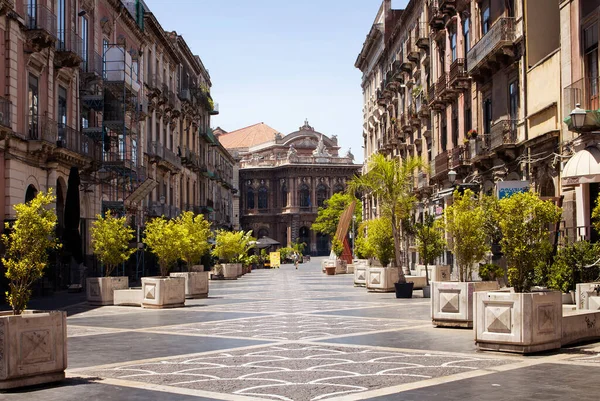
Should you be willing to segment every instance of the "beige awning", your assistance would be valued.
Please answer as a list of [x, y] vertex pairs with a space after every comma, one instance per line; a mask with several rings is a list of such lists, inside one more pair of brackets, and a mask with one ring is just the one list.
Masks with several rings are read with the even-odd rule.
[[579, 151], [570, 159], [568, 161], [562, 171], [562, 182], [563, 186], [572, 186], [587, 183], [595, 183], [600, 182], [600, 150], [596, 147], [591, 146]]

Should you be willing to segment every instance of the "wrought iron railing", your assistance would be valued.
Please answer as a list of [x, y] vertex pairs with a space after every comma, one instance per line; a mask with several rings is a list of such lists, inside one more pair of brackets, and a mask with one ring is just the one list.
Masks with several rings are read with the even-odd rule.
[[507, 145], [512, 145], [516, 144], [518, 140], [517, 129], [517, 120], [506, 119], [496, 122], [491, 128], [491, 149], [495, 149], [502, 146]]
[[471, 159], [488, 155], [490, 151], [491, 135], [487, 134], [479, 135], [470, 141], [470, 153]]
[[155, 156], [177, 167], [181, 167], [181, 161], [179, 156], [173, 151], [167, 148], [162, 144], [158, 142], [152, 142], [149, 146], [147, 152], [150, 156]]
[[25, 1], [26, 14], [25, 23], [26, 29], [31, 30], [41, 30], [46, 32], [56, 38], [57, 34], [57, 17], [50, 9], [43, 5], [36, 3], [32, 5], [29, 1]]
[[0, 125], [11, 128], [12, 124], [12, 102], [5, 98], [0, 96]]
[[569, 116], [578, 103], [582, 109], [589, 110], [600, 110], [600, 77], [586, 77], [571, 84], [564, 89], [564, 116]]
[[503, 17], [498, 19], [490, 29], [471, 49], [467, 55], [467, 64], [469, 73], [474, 69], [490, 54], [501, 47], [512, 44], [516, 38], [515, 19], [510, 17]]
[[57, 140], [57, 132], [58, 126], [56, 121], [50, 118], [46, 115], [40, 116], [33, 114], [28, 114], [28, 139], [33, 140], [40, 140], [55, 144]]
[[450, 66], [449, 79], [450, 83], [454, 83], [457, 79], [462, 78], [467, 76], [465, 59], [463, 58], [457, 58]]
[[443, 94], [447, 87], [448, 77], [447, 73], [443, 72], [440, 76], [435, 86], [435, 93], [437, 97], [439, 97]]
[[85, 73], [94, 74], [99, 76], [103, 76], [103, 57], [96, 52], [89, 52], [85, 55], [82, 51], [82, 62], [80, 66], [81, 71]]
[[68, 52], [77, 54], [82, 60], [84, 58], [83, 49], [83, 39], [76, 33], [73, 31], [58, 30], [58, 39], [56, 43], [56, 47], [57, 51], [62, 52]]
[[450, 152], [450, 168], [454, 169], [464, 165], [468, 164], [470, 158], [470, 154], [469, 149], [465, 146], [458, 146], [460, 147], [453, 148]]
[[442, 152], [435, 157], [435, 176], [439, 177], [445, 174], [449, 171], [448, 154], [447, 150]]

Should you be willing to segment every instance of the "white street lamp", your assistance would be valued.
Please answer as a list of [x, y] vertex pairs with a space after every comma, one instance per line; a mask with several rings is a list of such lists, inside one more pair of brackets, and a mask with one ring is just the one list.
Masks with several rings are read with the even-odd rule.
[[446, 174], [448, 174], [448, 178], [451, 184], [454, 184], [456, 182], [457, 172], [452, 169]]
[[570, 113], [572, 125], [574, 131], [578, 131], [584, 126], [585, 122], [586, 114], [586, 110], [585, 110], [581, 108], [579, 103], [577, 103], [575, 109], [573, 109], [571, 113]]

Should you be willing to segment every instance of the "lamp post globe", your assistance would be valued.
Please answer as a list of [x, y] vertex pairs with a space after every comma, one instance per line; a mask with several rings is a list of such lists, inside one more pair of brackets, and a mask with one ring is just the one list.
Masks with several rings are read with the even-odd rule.
[[574, 108], [570, 114], [572, 123], [573, 130], [576, 131], [580, 130], [584, 125], [586, 116], [586, 111], [579, 106], [582, 106], [578, 103], [577, 102], [575, 109]]
[[454, 184], [456, 180], [457, 174], [457, 172], [452, 169], [448, 172], [448, 178], [450, 182], [450, 183]]

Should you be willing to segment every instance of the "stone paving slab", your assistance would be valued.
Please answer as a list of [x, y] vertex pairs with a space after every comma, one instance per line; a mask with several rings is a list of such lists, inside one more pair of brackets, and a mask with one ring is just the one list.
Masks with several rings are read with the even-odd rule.
[[289, 343], [284, 345], [273, 345], [245, 350], [235, 350], [194, 357], [174, 357], [148, 363], [129, 363], [116, 367], [85, 370], [78, 373], [88, 376], [129, 380], [222, 393], [238, 395], [260, 396], [273, 399], [305, 401], [330, 398], [335, 395], [349, 394], [465, 372], [495, 367], [513, 362], [509, 360], [422, 352], [405, 352], [383, 351], [351, 347]]
[[346, 308], [342, 310], [329, 311], [323, 310], [316, 313], [323, 315], [349, 316], [375, 318], [398, 319], [423, 320], [431, 322], [431, 307], [429, 301], [421, 299], [414, 299], [400, 305], [397, 303], [381, 303], [381, 307], [377, 308], [359, 309], [355, 307], [361, 303], [348, 303], [356, 308]]

